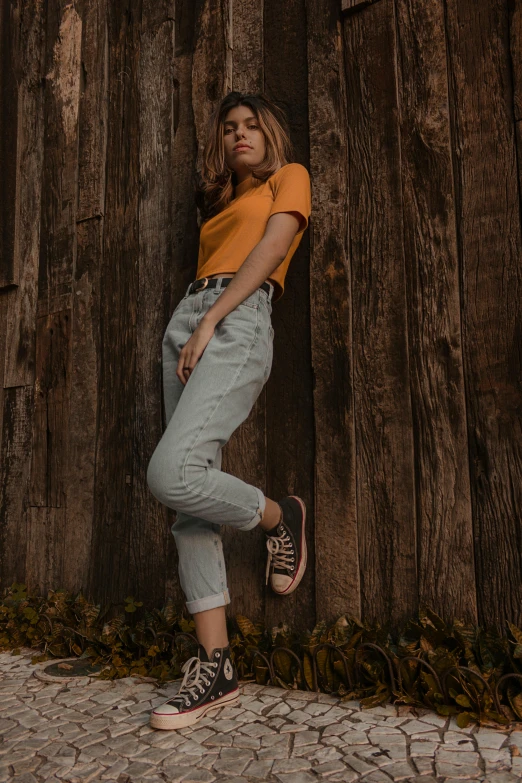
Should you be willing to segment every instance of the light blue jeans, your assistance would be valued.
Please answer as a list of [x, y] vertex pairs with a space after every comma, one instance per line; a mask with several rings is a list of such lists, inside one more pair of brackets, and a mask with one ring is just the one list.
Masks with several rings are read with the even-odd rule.
[[217, 324], [215, 331], [185, 385], [177, 378], [176, 371], [180, 352], [204, 315], [225, 289], [219, 276], [216, 288], [207, 288], [193, 294], [186, 293], [173, 312], [162, 341], [163, 384], [166, 428], [148, 464], [147, 483], [153, 495], [163, 504], [177, 511], [172, 529], [179, 555], [179, 578], [186, 600], [187, 609], [191, 614], [230, 603], [220, 529], [224, 523], [245, 532], [253, 529], [263, 517], [266, 501], [263, 491], [221, 470], [221, 451], [235, 430], [248, 416], [271, 372], [274, 331], [271, 324], [273, 285], [268, 293], [259, 288]]

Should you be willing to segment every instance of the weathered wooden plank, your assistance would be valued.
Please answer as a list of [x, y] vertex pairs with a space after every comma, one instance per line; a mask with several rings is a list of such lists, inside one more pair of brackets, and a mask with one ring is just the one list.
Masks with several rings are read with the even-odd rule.
[[100, 271], [103, 265], [102, 240], [104, 221], [105, 174], [108, 98], [107, 69], [108, 65], [106, 7], [106, 0], [87, 0], [78, 8], [82, 18], [80, 105], [78, 128], [78, 185], [76, 227], [76, 262], [74, 270], [74, 288], [72, 297], [71, 348], [72, 352], [69, 407], [68, 457], [64, 479], [64, 489], [67, 500], [67, 524], [63, 533], [66, 552], [75, 551], [75, 558], [66, 557], [63, 562], [62, 586], [73, 591], [85, 589], [88, 579], [94, 509], [95, 447], [97, 434], [98, 358], [101, 351], [99, 328], [100, 320], [100, 299], [105, 294], [100, 288]]
[[[272, 321], [275, 331], [273, 368], [266, 387], [267, 403], [267, 488], [268, 496], [277, 499], [290, 494], [297, 494], [305, 500], [308, 510], [307, 541], [309, 556], [307, 570], [298, 590], [283, 599], [267, 590], [265, 619], [268, 627], [282, 621], [297, 629], [311, 628], [315, 621], [314, 476], [314, 423], [310, 327], [310, 289], [308, 265], [310, 231], [307, 230], [293, 258], [286, 278], [283, 298], [273, 306]], [[265, 92], [286, 110], [295, 149], [295, 158], [309, 169], [307, 34], [305, 7], [303, 0], [291, 0], [285, 4], [283, 14], [281, 4], [275, 0], [266, 0], [264, 4], [264, 58]]]
[[105, 221], [100, 279], [100, 340], [98, 400], [98, 434], [95, 453], [96, 471], [94, 490], [94, 518], [89, 581], [89, 592], [96, 595], [97, 600], [116, 603], [122, 600], [133, 585], [129, 565], [131, 559], [129, 531], [132, 515], [136, 404], [136, 336], [139, 264], [139, 55], [141, 0], [120, 0], [108, 4], [108, 76], [109, 94], [106, 168]]
[[[36, 326], [36, 344], [37, 348], [34, 399], [34, 417], [30, 493], [30, 506], [61, 507], [66, 506], [65, 478], [67, 469], [67, 433], [68, 405], [70, 390], [70, 349], [71, 315], [70, 308], [62, 311], [38, 318]], [[58, 536], [59, 540], [66, 535], [63, 530]]]
[[17, 153], [19, 133], [18, 128], [19, 115], [18, 106], [18, 87], [20, 64], [20, 7], [17, 0], [5, 0], [0, 6], [0, 170], [2, 174], [0, 180], [0, 288], [18, 284], [20, 271], [17, 257], [15, 253], [15, 225], [17, 209], [16, 187], [17, 183]]
[[172, 191], [171, 153], [173, 113], [172, 95], [173, 21], [170, 0], [144, 0], [142, 12], [138, 90], [140, 95], [139, 118], [140, 156], [139, 161], [140, 200], [139, 205], [139, 299], [137, 311], [136, 346], [136, 401], [135, 439], [142, 446], [134, 452], [134, 464], [132, 474], [132, 518], [129, 522], [130, 552], [130, 579], [135, 594], [144, 596], [155, 605], [161, 605], [165, 596], [165, 577], [171, 566], [167, 559], [170, 531], [165, 522], [165, 508], [154, 501], [146, 482], [147, 465], [161, 435], [161, 342], [166, 324], [162, 295], [167, 288], [171, 265], [171, 226], [170, 215]]
[[316, 601], [318, 618], [331, 621], [346, 612], [360, 617], [361, 607], [357, 525], [354, 405], [352, 383], [352, 294], [347, 242], [348, 229], [346, 84], [342, 58], [342, 23], [331, 24], [337, 5], [336, 0], [310, 0], [307, 4], [309, 77], [310, 163], [312, 182], [312, 222], [310, 266], [311, 332], [315, 422], [315, 531]]
[[[36, 334], [35, 414], [33, 432], [33, 448], [31, 471], [30, 505], [60, 508], [67, 506], [64, 481], [68, 462], [69, 399], [71, 371], [71, 294], [74, 263], [77, 165], [77, 128], [80, 82], [81, 19], [75, 8], [64, 2], [48, 6], [45, 67], [45, 139], [42, 178], [43, 197], [42, 201]], [[57, 548], [63, 545], [65, 530], [55, 529], [55, 544]], [[57, 515], [56, 520], [65, 523], [65, 515]], [[45, 571], [43, 564], [39, 572]]]
[[194, 40], [192, 83], [192, 106], [198, 147], [197, 166], [201, 166], [203, 149], [206, 142], [206, 135], [209, 119], [212, 111], [231, 88], [231, 74], [227, 72], [227, 36], [229, 13], [229, 0], [202, 0], [194, 17], [197, 35]]
[[510, 4], [509, 9], [510, 50], [511, 60], [511, 76], [513, 83], [514, 98], [513, 99], [515, 128], [517, 151], [517, 160], [519, 184], [519, 197], [522, 205], [522, 4], [521, 0], [515, 0], [515, 2]]
[[[172, 104], [172, 123], [170, 143], [171, 201], [169, 213], [171, 251], [171, 261], [169, 273], [165, 275], [163, 293], [163, 319], [156, 336], [158, 357], [161, 358], [161, 340], [168, 322], [174, 309], [183, 295], [190, 281], [196, 278], [197, 254], [199, 233], [196, 204], [193, 198], [197, 149], [197, 140], [192, 107], [192, 70], [197, 28], [196, 21], [200, 13], [201, 1], [175, 0], [173, 76], [171, 88]], [[165, 599], [173, 601], [182, 608], [185, 600], [178, 579], [178, 555], [173, 536], [169, 533], [167, 547], [167, 567], [165, 583]], [[169, 531], [176, 518], [175, 512], [164, 507], [162, 512], [166, 514], [166, 525]], [[157, 423], [156, 435], [158, 441], [166, 424], [163, 410], [160, 427]]]
[[64, 506], [59, 508], [28, 506], [23, 518], [27, 528], [27, 566], [24, 580], [29, 589], [39, 588], [42, 594], [46, 594], [48, 590], [55, 590], [59, 587], [64, 587], [62, 576], [65, 570], [67, 561], [75, 562], [75, 557], [71, 556], [71, 550], [67, 549], [65, 540], [62, 534], [67, 525], [68, 509]]
[[0, 468], [0, 582], [3, 587], [10, 586], [14, 581], [24, 582], [26, 565], [27, 520], [26, 515], [32, 435], [32, 426], [33, 388], [29, 386], [8, 388], [4, 392], [2, 416], [3, 422]]
[[[228, 584], [232, 601], [229, 610], [230, 615], [243, 614], [258, 621], [263, 618], [265, 593], [265, 535], [259, 527], [245, 534], [223, 526], [223, 541], [228, 577]], [[243, 1], [233, 3], [233, 41], [229, 27], [228, 50], [233, 54], [232, 65], [232, 88], [244, 92], [261, 92], [263, 85], [263, 5]], [[236, 430], [223, 450], [222, 469], [242, 479], [266, 492], [266, 385], [246, 421]]]
[[[2, 411], [2, 415], [0, 415], [0, 449], [3, 442], [2, 438], [3, 428], [4, 384], [6, 356], [8, 348], [6, 341], [6, 328], [9, 292], [5, 291], [0, 291], [0, 411]], [[0, 450], [0, 464], [5, 460], [5, 456]], [[0, 585], [1, 588], [1, 580]]]
[[262, 92], [264, 81], [263, 40], [264, 29], [263, 24], [263, 4], [252, 3], [251, 0], [233, 0], [233, 8], [232, 31], [229, 47], [232, 54], [232, 89], [242, 92]]
[[43, 315], [58, 310], [53, 297], [71, 294], [74, 260], [78, 151], [78, 121], [80, 86], [82, 21], [75, 7], [65, 0], [48, 5], [45, 86], [45, 140], [44, 165], [42, 181], [44, 196], [42, 203], [42, 222], [40, 242], [39, 277], [39, 314]]
[[410, 338], [411, 395], [414, 421], [418, 555], [419, 600], [449, 619], [456, 617], [476, 623], [477, 617], [464, 384], [462, 362], [458, 265], [444, 26], [443, 2], [426, 3], [421, 0], [397, 0], [397, 13], [402, 181], [404, 220], [404, 234]]
[[522, 332], [522, 305], [520, 294], [522, 279], [522, 247], [513, 106], [513, 94], [509, 58], [508, 6], [503, 0], [477, 3], [472, 0], [447, 0], [447, 33], [454, 134], [454, 163], [458, 188], [457, 211], [461, 260], [462, 325], [476, 569], [480, 623], [504, 629], [507, 622], [519, 623], [522, 618], [522, 555], [520, 544], [522, 533], [522, 434], [520, 428], [520, 414], [522, 409], [520, 336]]
[[352, 276], [354, 381], [356, 421], [358, 523], [360, 552], [362, 613], [365, 620], [397, 625], [417, 610], [415, 511], [412, 423], [410, 395], [404, 257], [402, 225], [401, 161], [397, 96], [395, 22], [393, 0], [384, 0], [363, 13], [347, 17], [344, 21], [348, 107], [349, 173], [349, 201], [348, 218]]
[[3, 383], [6, 388], [33, 384], [35, 373], [35, 343], [34, 339], [38, 292], [38, 267], [40, 232], [44, 127], [44, 94], [43, 77], [45, 61], [44, 53], [45, 39], [45, 4], [35, 1], [20, 3], [19, 20], [18, 108], [19, 112], [17, 148], [16, 219], [14, 254], [14, 263], [21, 271], [18, 280], [18, 286], [9, 292], [8, 307], [4, 334], [6, 339], [5, 374]]

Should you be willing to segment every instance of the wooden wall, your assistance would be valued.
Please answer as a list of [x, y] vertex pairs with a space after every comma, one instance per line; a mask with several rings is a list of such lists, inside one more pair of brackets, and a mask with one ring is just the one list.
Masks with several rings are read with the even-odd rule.
[[292, 262], [283, 299], [274, 306], [275, 354], [271, 377], [250, 416], [224, 448], [223, 469], [266, 489], [271, 498], [297, 492], [308, 502], [310, 559], [306, 577], [294, 595], [279, 599], [264, 588], [265, 549], [262, 531], [224, 533], [232, 612], [302, 628], [345, 612], [397, 626], [426, 602], [442, 615], [495, 626], [522, 621], [522, 237], [522, 2], [512, 0], [150, 0], [2, 0], [0, 26], [0, 581], [82, 591], [99, 602], [121, 602], [129, 593], [155, 606], [171, 598], [183, 605], [170, 526], [176, 517], [153, 498], [146, 484], [146, 465], [162, 433], [161, 340], [171, 312], [197, 270], [198, 220], [192, 196], [193, 174], [200, 162], [209, 114], [228, 90], [264, 91], [287, 110], [297, 159], [312, 173], [311, 224]]

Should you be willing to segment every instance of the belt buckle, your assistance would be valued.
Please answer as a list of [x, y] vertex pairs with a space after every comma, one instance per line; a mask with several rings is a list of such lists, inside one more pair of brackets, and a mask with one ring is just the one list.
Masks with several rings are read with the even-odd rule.
[[[209, 278], [205, 277], [196, 281], [192, 284], [193, 286], [193, 292], [197, 292], [206, 288], [208, 284], [208, 279]], [[204, 281], [202, 285], [197, 285], [196, 287], [196, 283], [202, 283], [200, 282]]]

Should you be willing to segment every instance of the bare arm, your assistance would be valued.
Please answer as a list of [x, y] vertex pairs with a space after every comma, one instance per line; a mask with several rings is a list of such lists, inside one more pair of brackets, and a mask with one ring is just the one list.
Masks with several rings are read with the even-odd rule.
[[262, 238], [249, 254], [230, 282], [203, 317], [202, 321], [214, 326], [256, 290], [271, 274], [285, 258], [299, 227], [299, 219], [295, 213], [289, 212], [275, 213], [269, 218], [265, 232]]
[[180, 353], [176, 373], [181, 382], [185, 384], [214, 333], [216, 325], [259, 287], [270, 275], [284, 259], [299, 228], [299, 213], [285, 212], [274, 214], [269, 218], [264, 236], [249, 254], [230, 282], [211, 307], [207, 311]]

